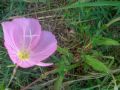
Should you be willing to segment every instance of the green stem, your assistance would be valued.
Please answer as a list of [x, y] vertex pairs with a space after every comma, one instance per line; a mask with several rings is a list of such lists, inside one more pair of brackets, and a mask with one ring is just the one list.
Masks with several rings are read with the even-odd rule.
[[64, 79], [64, 73], [63, 75], [59, 75], [59, 76], [56, 82], [55, 81], [55, 85], [54, 90], [62, 90], [62, 83]]

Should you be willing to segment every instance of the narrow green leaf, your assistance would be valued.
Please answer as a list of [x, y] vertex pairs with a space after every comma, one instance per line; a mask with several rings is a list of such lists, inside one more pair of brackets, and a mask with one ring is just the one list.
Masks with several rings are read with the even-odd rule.
[[120, 45], [120, 43], [117, 41], [109, 38], [101, 37], [94, 37], [93, 40], [93, 42], [92, 42], [94, 46], [99, 45], [109, 45], [107, 46], [112, 45]]
[[79, 1], [67, 7], [70, 8], [82, 7], [86, 7], [97, 6], [120, 6], [120, 2], [118, 1], [104, 1], [90, 2], [82, 3]]
[[97, 59], [92, 56], [88, 55], [85, 55], [85, 62], [89, 65], [95, 70], [101, 72], [108, 73], [109, 71], [109, 70], [104, 63], [103, 63]]
[[73, 4], [66, 7], [67, 8], [74, 8], [81, 7], [85, 7], [98, 6], [120, 6], [120, 2], [118, 1], [103, 1], [89, 2], [82, 3], [79, 1], [75, 3], [73, 3]]
[[85, 7], [89, 7], [94, 6], [92, 7], [103, 6], [120, 6], [120, 2], [118, 1], [103, 1], [89, 2], [85, 2], [83, 3], [79, 1], [77, 2], [62, 8], [56, 9], [57, 10], [68, 9], [72, 8]]

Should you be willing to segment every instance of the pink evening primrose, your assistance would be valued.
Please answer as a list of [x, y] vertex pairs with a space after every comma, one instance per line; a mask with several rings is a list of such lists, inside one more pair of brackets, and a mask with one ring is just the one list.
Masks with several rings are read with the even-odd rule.
[[4, 38], [5, 42], [4, 43], [10, 57], [13, 63], [23, 68], [28, 68], [36, 65], [39, 66], [49, 66], [53, 64], [51, 63], [44, 63], [45, 59], [46, 59], [56, 51], [57, 45], [57, 41], [54, 35], [50, 32], [46, 31], [42, 31], [41, 26], [38, 20], [31, 18], [17, 18], [11, 21], [7, 21], [2, 23], [3, 30], [4, 34]]

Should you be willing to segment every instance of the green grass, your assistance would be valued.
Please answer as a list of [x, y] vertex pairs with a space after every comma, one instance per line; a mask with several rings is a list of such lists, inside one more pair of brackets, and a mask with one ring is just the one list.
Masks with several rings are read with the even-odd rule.
[[[9, 87], [10, 90], [19, 90], [23, 88], [27, 90], [28, 88], [32, 90], [59, 90], [63, 89], [68, 90], [118, 90], [114, 88], [120, 88], [120, 53], [120, 1], [118, 0], [59, 0], [44, 0], [46, 1], [40, 0], [10, 0], [6, 1], [0, 0], [0, 22], [1, 22], [15, 18], [17, 16], [22, 16], [29, 17], [38, 18], [42, 24], [43, 28], [51, 31], [56, 35], [58, 42], [58, 48], [56, 54], [50, 57], [50, 59], [55, 65], [49, 68], [37, 67], [37, 66], [30, 68], [26, 69], [18, 68], [11, 85]], [[0, 90], [4, 90], [8, 84], [13, 70], [15, 66], [11, 61], [7, 52], [4, 46], [4, 40], [3, 36], [2, 27], [0, 27]], [[29, 84], [32, 83], [32, 85]]]

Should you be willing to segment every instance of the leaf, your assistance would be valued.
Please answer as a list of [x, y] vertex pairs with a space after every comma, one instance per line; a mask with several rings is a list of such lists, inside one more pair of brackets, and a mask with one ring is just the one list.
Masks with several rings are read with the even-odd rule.
[[5, 90], [5, 88], [4, 83], [1, 83], [0, 86], [0, 90]]
[[107, 73], [109, 72], [109, 70], [104, 63], [103, 63], [97, 59], [92, 56], [88, 55], [85, 55], [85, 62], [89, 65], [95, 70], [100, 72]]
[[120, 2], [116, 1], [102, 1], [90, 2], [82, 3], [79, 1], [69, 6], [68, 8], [74, 8], [81, 7], [85, 7], [98, 6], [120, 6]]
[[55, 10], [59, 10], [66, 9], [74, 8], [85, 7], [89, 7], [94, 6], [92, 7], [103, 6], [118, 6], [119, 7], [120, 6], [120, 2], [118, 1], [102, 1], [90, 2], [86, 2], [82, 3], [81, 1], [78, 1], [74, 3], [65, 7], [59, 8]]
[[67, 48], [63, 48], [59, 46], [58, 45], [57, 51], [61, 54], [68, 55], [69, 53], [68, 49]]
[[79, 1], [78, 1], [74, 3], [65, 7], [62, 8], [65, 9], [73, 8], [84, 7], [88, 7], [95, 6], [93, 7], [100, 6], [120, 6], [120, 2], [116, 1], [102, 1], [90, 2], [86, 2], [82, 3]]
[[58, 46], [57, 50], [61, 55], [62, 53], [62, 58], [64, 61], [65, 62], [71, 62], [73, 59], [73, 54], [69, 52], [68, 48], [63, 48], [59, 46]]
[[120, 43], [117, 41], [109, 38], [101, 37], [94, 37], [93, 40], [92, 44], [94, 45], [92, 46], [101, 45], [108, 45], [106, 46], [113, 45], [120, 45]]

